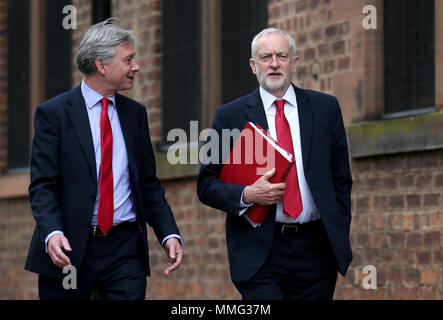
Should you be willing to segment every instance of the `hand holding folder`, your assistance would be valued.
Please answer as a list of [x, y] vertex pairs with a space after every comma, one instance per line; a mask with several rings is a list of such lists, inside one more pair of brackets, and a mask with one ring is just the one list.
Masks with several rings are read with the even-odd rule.
[[[276, 171], [269, 181], [271, 183], [278, 183], [284, 181], [291, 167], [294, 163], [294, 156], [280, 147], [275, 140], [270, 137], [266, 131], [262, 129], [259, 125], [248, 122], [240, 134], [228, 158], [225, 162], [222, 170], [220, 174], [220, 179], [225, 182], [235, 184], [251, 185], [267, 172], [274, 167]], [[247, 216], [253, 223], [260, 224], [263, 222], [269, 210], [270, 205], [261, 205], [255, 204], [248, 209]]]

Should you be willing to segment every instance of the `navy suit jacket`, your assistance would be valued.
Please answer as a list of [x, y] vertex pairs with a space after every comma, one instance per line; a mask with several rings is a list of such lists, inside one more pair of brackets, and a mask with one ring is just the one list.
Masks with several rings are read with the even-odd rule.
[[[97, 191], [97, 176], [92, 136], [85, 103], [79, 86], [73, 89], [49, 100], [37, 107], [34, 120], [35, 132], [32, 146], [31, 169], [31, 182], [29, 188], [29, 193], [32, 212], [37, 224], [31, 242], [25, 268], [27, 270], [52, 277], [63, 277], [62, 269], [54, 265], [45, 249], [44, 241], [48, 234], [55, 230], [63, 231], [71, 246], [73, 252], [67, 253], [72, 265], [79, 270], [85, 253], [88, 240]], [[137, 220], [143, 241], [146, 260], [146, 274], [150, 275], [146, 223], [151, 226], [160, 242], [168, 234], [179, 234], [171, 209], [164, 197], [164, 191], [156, 176], [156, 164], [149, 134], [146, 110], [144, 106], [131, 99], [117, 93], [115, 97], [116, 106], [128, 154], [131, 191]]]
[[[298, 109], [304, 172], [336, 258], [338, 271], [344, 276], [352, 259], [352, 254], [349, 237], [351, 218], [351, 193], [352, 181], [349, 163], [346, 136], [339, 104], [335, 97], [315, 91], [301, 89], [294, 86]], [[197, 186], [197, 193], [202, 203], [226, 212], [226, 236], [229, 262], [232, 281], [248, 281], [263, 264], [270, 251], [275, 227], [275, 205], [271, 207], [269, 213], [260, 227], [253, 228], [247, 220], [239, 215], [239, 202], [245, 186], [225, 183], [219, 179], [219, 174], [223, 166], [221, 156], [224, 152], [220, 152], [219, 163], [203, 164], [200, 169]], [[260, 124], [266, 131], [268, 127], [267, 120], [258, 88], [252, 93], [219, 107], [216, 111], [212, 126], [221, 136], [222, 129], [243, 129], [247, 121]], [[234, 142], [232, 138], [228, 143], [231, 150]]]

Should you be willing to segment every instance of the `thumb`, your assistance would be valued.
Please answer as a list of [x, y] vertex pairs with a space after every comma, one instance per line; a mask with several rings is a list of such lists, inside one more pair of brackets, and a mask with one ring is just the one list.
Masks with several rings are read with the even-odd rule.
[[263, 176], [265, 180], [269, 180], [275, 173], [275, 168], [272, 168], [272, 169], [265, 173], [265, 175]]
[[170, 259], [173, 260], [176, 258], [176, 254], [175, 250], [170, 250], [169, 255]]
[[171, 244], [169, 240], [169, 238], [166, 242], [165, 247], [166, 254], [169, 259], [174, 259], [175, 257], [175, 252], [174, 248], [175, 249]]

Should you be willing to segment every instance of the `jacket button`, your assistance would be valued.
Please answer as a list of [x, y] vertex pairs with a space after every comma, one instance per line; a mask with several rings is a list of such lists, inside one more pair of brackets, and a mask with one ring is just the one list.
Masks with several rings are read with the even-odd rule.
[[91, 196], [90, 199], [90, 200], [95, 202], [96, 198], [95, 196]]

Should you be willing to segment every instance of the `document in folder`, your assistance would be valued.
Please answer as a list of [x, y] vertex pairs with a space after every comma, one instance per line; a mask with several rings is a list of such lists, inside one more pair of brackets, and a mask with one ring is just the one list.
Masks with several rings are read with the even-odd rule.
[[[284, 181], [288, 173], [290, 168], [294, 163], [294, 156], [279, 146], [275, 140], [270, 137], [266, 131], [262, 129], [259, 125], [248, 122], [245, 126], [240, 135], [234, 144], [234, 146], [225, 162], [219, 177], [222, 181], [233, 184], [251, 185], [268, 171], [275, 167], [276, 171], [274, 175], [270, 180], [271, 183], [278, 183]], [[261, 224], [264, 220], [269, 210], [270, 205], [258, 205], [256, 204], [247, 210], [247, 215], [250, 220], [255, 223]]]

